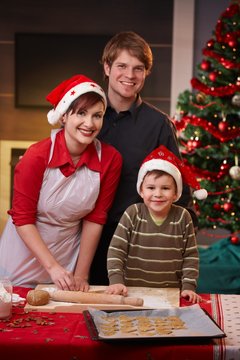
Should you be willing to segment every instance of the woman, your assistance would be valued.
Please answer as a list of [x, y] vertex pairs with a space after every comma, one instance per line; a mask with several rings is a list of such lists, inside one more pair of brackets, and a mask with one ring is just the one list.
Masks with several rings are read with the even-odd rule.
[[88, 291], [88, 275], [92, 260], [96, 250], [102, 230], [103, 225], [107, 218], [107, 212], [112, 202], [120, 175], [122, 163], [121, 155], [111, 146], [100, 142], [96, 137], [101, 129], [106, 106], [106, 97], [101, 87], [91, 80], [83, 75], [76, 75], [57, 86], [46, 98], [54, 107], [48, 114], [48, 121], [53, 125], [60, 122], [62, 128], [53, 130], [50, 138], [45, 139], [31, 146], [26, 152], [15, 168], [14, 181], [14, 194], [12, 207], [9, 212], [10, 217], [3, 232], [0, 242], [0, 276], [8, 276], [14, 285], [29, 286], [33, 287], [40, 283], [55, 283], [59, 289]]

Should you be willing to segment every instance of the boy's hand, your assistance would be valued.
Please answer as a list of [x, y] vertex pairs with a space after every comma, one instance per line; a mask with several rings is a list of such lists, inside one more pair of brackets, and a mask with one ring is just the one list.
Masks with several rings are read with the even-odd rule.
[[128, 291], [126, 286], [122, 284], [112, 284], [114, 285], [109, 285], [109, 286], [106, 290], [105, 292], [108, 294], [112, 294], [119, 295], [127, 296]]
[[200, 296], [193, 291], [189, 290], [184, 290], [181, 292], [181, 296], [184, 298], [188, 298], [187, 300], [193, 303], [198, 303], [202, 301], [202, 300], [201, 296]]

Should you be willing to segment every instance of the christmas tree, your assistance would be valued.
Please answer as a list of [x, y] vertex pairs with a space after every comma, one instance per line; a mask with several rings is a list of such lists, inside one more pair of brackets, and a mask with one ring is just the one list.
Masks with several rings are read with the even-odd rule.
[[178, 132], [178, 137], [183, 158], [190, 166], [200, 180], [201, 186], [209, 192], [206, 200], [194, 200], [195, 205], [199, 220], [199, 229], [208, 228], [214, 229], [223, 228], [229, 231], [231, 243], [239, 243], [240, 225], [240, 6], [239, 1], [232, 1], [224, 13], [220, 16], [211, 37], [202, 51], [203, 57], [201, 63], [197, 65], [196, 71], [197, 75], [191, 79], [191, 85], [192, 91], [186, 90], [178, 96], [176, 111], [174, 119]]

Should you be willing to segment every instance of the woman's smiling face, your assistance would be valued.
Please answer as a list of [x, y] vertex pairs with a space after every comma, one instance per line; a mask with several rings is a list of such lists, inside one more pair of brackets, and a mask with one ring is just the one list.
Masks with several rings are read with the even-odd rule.
[[70, 111], [63, 116], [63, 120], [65, 131], [65, 135], [66, 143], [70, 153], [73, 148], [74, 153], [78, 148], [84, 151], [87, 146], [96, 138], [100, 131], [102, 127], [103, 122], [103, 118], [105, 110], [104, 105], [102, 101], [99, 101], [89, 107], [84, 108], [80, 108], [75, 112]]

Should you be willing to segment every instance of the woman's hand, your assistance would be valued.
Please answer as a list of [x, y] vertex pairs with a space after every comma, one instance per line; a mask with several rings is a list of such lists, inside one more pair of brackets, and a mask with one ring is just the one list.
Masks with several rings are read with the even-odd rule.
[[202, 300], [201, 296], [200, 296], [193, 291], [189, 290], [184, 290], [181, 292], [181, 296], [184, 298], [188, 298], [187, 300], [193, 303], [198, 303], [202, 301]]
[[76, 291], [80, 291], [87, 292], [89, 290], [89, 286], [88, 279], [84, 278], [83, 277], [74, 275], [75, 283], [75, 289]]
[[73, 276], [73, 274], [60, 266], [55, 266], [49, 273], [53, 281], [57, 286], [58, 288], [62, 290], [77, 291], [82, 291], [87, 292], [89, 289], [89, 285], [88, 280], [79, 276]]
[[63, 267], [56, 263], [55, 265], [51, 267], [52, 268], [48, 270], [50, 276], [54, 284], [56, 284], [57, 287], [62, 290], [76, 290], [76, 283], [73, 274], [65, 269]]
[[125, 285], [121, 284], [114, 284], [112, 285], [111, 285], [107, 288], [105, 292], [108, 294], [120, 295], [127, 296], [128, 292], [127, 287]]

